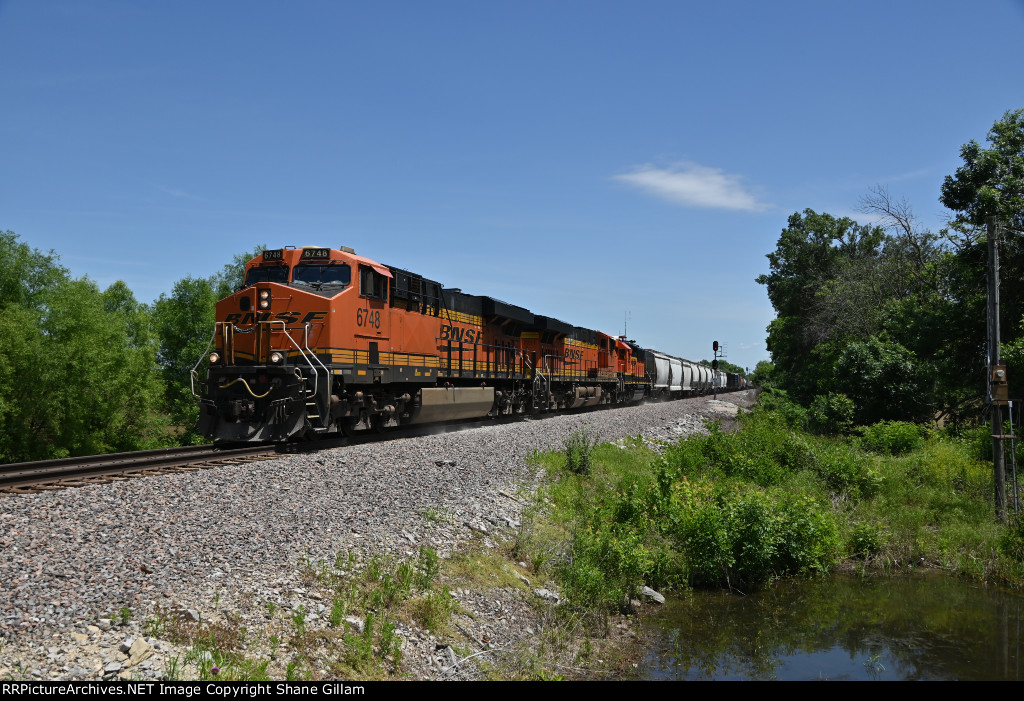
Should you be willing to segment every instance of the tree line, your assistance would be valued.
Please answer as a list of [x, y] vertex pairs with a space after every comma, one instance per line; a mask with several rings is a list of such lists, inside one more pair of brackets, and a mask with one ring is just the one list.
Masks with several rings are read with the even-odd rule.
[[189, 373], [206, 348], [214, 326], [216, 301], [241, 286], [245, 264], [256, 252], [238, 255], [219, 272], [208, 278], [187, 277], [177, 282], [170, 294], [163, 294], [152, 304], [140, 303], [121, 280], [102, 290], [88, 277], [74, 278], [53, 251], [43, 253], [22, 242], [13, 231], [0, 232], [0, 461], [4, 463], [164, 447], [201, 441], [194, 431], [199, 410], [191, 394]]
[[921, 226], [910, 204], [879, 185], [862, 198], [859, 209], [877, 223], [867, 224], [807, 209], [790, 216], [769, 259], [770, 271], [756, 279], [765, 286], [777, 316], [768, 326], [767, 346], [773, 361], [760, 363], [753, 376], [760, 384], [781, 389], [833, 427], [871, 424], [882, 420], [931, 421], [959, 424], [979, 419], [986, 391], [987, 218], [996, 217], [1003, 226], [1000, 242], [1003, 357], [1007, 365], [1011, 397], [1018, 396], [1024, 369], [1024, 110], [1007, 111], [988, 133], [986, 146], [972, 140], [961, 147], [962, 165], [943, 181], [938, 200], [950, 211], [945, 226], [936, 233]]

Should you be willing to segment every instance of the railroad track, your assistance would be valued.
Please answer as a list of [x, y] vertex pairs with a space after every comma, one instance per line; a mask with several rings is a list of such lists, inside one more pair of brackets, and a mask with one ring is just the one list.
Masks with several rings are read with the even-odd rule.
[[24, 493], [39, 490], [80, 486], [130, 477], [180, 470], [190, 470], [205, 467], [277, 457], [279, 452], [274, 445], [247, 446], [240, 448], [226, 448], [204, 445], [58, 459], [53, 460], [0, 465], [0, 493]]

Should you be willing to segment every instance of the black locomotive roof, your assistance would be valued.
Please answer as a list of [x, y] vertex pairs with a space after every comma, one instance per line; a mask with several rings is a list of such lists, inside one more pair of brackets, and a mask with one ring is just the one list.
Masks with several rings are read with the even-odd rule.
[[571, 325], [556, 319], [546, 316], [534, 315], [534, 327], [538, 330], [547, 330], [566, 335], [572, 334], [574, 327]]
[[535, 317], [529, 310], [494, 298], [485, 296], [481, 298], [483, 305], [483, 312], [485, 316], [494, 316], [529, 325], [534, 323]]

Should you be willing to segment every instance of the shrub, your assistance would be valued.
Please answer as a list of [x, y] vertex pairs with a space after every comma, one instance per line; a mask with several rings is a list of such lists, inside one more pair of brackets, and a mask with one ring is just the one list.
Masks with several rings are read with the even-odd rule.
[[884, 545], [884, 532], [878, 524], [856, 524], [850, 532], [848, 542], [848, 550], [851, 555], [866, 559], [875, 555], [881, 551]]
[[819, 433], [831, 435], [848, 433], [852, 426], [855, 412], [854, 402], [844, 394], [829, 393], [825, 395], [818, 395], [814, 397], [808, 415], [808, 422], [811, 429]]
[[868, 457], [844, 444], [824, 444], [816, 451], [817, 459], [813, 469], [819, 476], [830, 491], [837, 495], [852, 497], [867, 497], [877, 493], [881, 485], [880, 477], [870, 464]]
[[999, 541], [1000, 552], [1006, 557], [1017, 562], [1024, 562], [1024, 521], [1020, 520], [1016, 520], [1001, 537]]
[[574, 535], [567, 561], [559, 567], [559, 574], [565, 594], [573, 604], [588, 607], [597, 605], [611, 607], [634, 595], [655, 567], [656, 557], [644, 541], [644, 533], [622, 524], [613, 523], [601, 528], [581, 528]]
[[721, 502], [711, 482], [692, 482], [685, 480], [677, 484], [673, 497], [673, 512], [670, 521], [670, 534], [675, 540], [684, 557], [687, 576], [692, 585], [717, 585], [728, 580], [728, 573], [734, 563], [732, 541]]
[[788, 493], [781, 493], [776, 496], [776, 510], [781, 527], [778, 536], [777, 556], [773, 566], [778, 574], [820, 574], [829, 571], [838, 561], [841, 545], [839, 528], [834, 516], [827, 505], [822, 505], [811, 497]]
[[755, 414], [761, 412], [774, 412], [783, 418], [786, 424], [793, 428], [804, 428], [808, 420], [807, 410], [798, 404], [790, 400], [787, 393], [782, 390], [764, 390], [759, 396], [755, 410]]
[[828, 571], [837, 561], [841, 543], [838, 526], [828, 508], [811, 498], [779, 490], [715, 486], [707, 482], [695, 483], [684, 482], [678, 485], [675, 496], [678, 510], [672, 522], [672, 535], [685, 558], [688, 578], [693, 585], [758, 587], [776, 576]]
[[913, 423], [898, 421], [881, 421], [863, 429], [862, 448], [875, 452], [890, 455], [900, 455], [919, 449], [924, 443], [925, 428]]

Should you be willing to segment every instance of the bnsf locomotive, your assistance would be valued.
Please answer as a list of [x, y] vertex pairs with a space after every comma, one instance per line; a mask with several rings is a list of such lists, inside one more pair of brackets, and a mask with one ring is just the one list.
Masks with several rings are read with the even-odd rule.
[[572, 325], [490, 297], [470, 295], [409, 272], [356, 255], [351, 248], [291, 247], [265, 251], [247, 264], [243, 288], [217, 303], [215, 329], [209, 348], [207, 380], [201, 383], [197, 366], [192, 370], [194, 386], [201, 385], [199, 431], [216, 442], [275, 441], [388, 426], [636, 402], [648, 397], [668, 397], [741, 388], [744, 379], [640, 347], [627, 339]]

